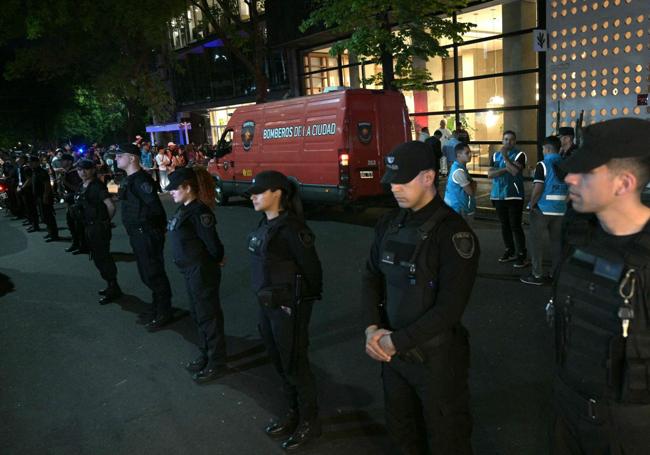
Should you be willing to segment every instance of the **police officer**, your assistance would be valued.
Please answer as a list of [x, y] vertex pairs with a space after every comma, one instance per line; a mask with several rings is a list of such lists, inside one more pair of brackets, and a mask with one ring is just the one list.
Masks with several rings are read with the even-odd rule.
[[186, 365], [187, 370], [194, 374], [193, 379], [199, 384], [205, 383], [217, 378], [226, 372], [226, 347], [223, 312], [220, 303], [219, 289], [221, 278], [221, 268], [224, 258], [224, 248], [216, 230], [216, 220], [210, 206], [214, 206], [214, 180], [204, 168], [178, 168], [170, 177], [170, 183], [164, 188], [180, 206], [168, 224], [168, 233], [174, 262], [179, 268], [184, 276], [189, 297], [191, 315], [198, 328], [200, 356]]
[[567, 244], [555, 281], [552, 301], [547, 309], [554, 310], [557, 362], [557, 371], [554, 391], [556, 415], [553, 445], [555, 454], [647, 454], [650, 446], [650, 209], [641, 203], [641, 192], [650, 180], [650, 150], [645, 132], [650, 131], [650, 121], [639, 119], [619, 118], [588, 126], [584, 130], [583, 143], [570, 157], [559, 165], [567, 174], [565, 181], [569, 188], [569, 199], [578, 215], [573, 221], [566, 234]]
[[289, 410], [286, 415], [271, 423], [265, 430], [271, 438], [282, 438], [289, 436], [281, 445], [286, 450], [294, 450], [321, 435], [321, 427], [318, 418], [317, 393], [315, 381], [308, 359], [308, 327], [314, 300], [320, 299], [322, 288], [322, 274], [321, 265], [314, 245], [315, 237], [302, 218], [302, 207], [296, 189], [282, 173], [275, 171], [263, 171], [255, 177], [249, 191], [255, 210], [265, 213], [256, 230], [249, 235], [248, 249], [251, 253], [252, 270], [251, 285], [260, 305], [259, 318], [259, 329], [272, 362], [282, 379]]
[[67, 207], [66, 214], [66, 223], [72, 238], [72, 244], [64, 251], [79, 254], [86, 252], [84, 228], [83, 221], [80, 213], [78, 213], [78, 207], [75, 203], [75, 195], [79, 190], [82, 184], [82, 180], [79, 175], [77, 169], [73, 167], [74, 158], [69, 154], [63, 154], [60, 159], [61, 167], [63, 174], [61, 178], [62, 195]]
[[140, 149], [131, 143], [116, 151], [117, 166], [126, 172], [127, 176], [121, 184], [119, 197], [122, 205], [122, 219], [135, 255], [140, 276], [145, 285], [151, 289], [153, 298], [151, 310], [142, 314], [140, 320], [148, 331], [155, 331], [172, 321], [171, 290], [169, 280], [165, 271], [163, 254], [167, 219], [156, 189], [156, 184], [151, 177], [140, 165]]
[[444, 204], [434, 186], [438, 163], [421, 143], [414, 141], [399, 145], [386, 157], [387, 171], [381, 183], [388, 183], [400, 209], [387, 214], [378, 222], [362, 282], [362, 302], [367, 314], [366, 327], [366, 352], [373, 359], [381, 363], [388, 432], [402, 454], [470, 454], [472, 449], [470, 440], [472, 425], [470, 413], [468, 384], [469, 350], [468, 335], [460, 320], [470, 297], [478, 266], [479, 252], [478, 240], [461, 216]]
[[27, 220], [27, 232], [32, 233], [40, 230], [39, 216], [35, 197], [33, 189], [34, 185], [32, 180], [33, 174], [33, 169], [39, 165], [40, 161], [37, 156], [27, 156], [26, 163], [21, 168], [22, 184], [20, 185], [18, 190], [25, 209]]
[[558, 131], [558, 136], [561, 144], [559, 152], [560, 156], [565, 159], [571, 156], [577, 147], [574, 142], [575, 136], [575, 131], [573, 127], [560, 127]]
[[99, 271], [101, 276], [107, 283], [107, 287], [99, 292], [101, 296], [99, 303], [103, 305], [113, 302], [121, 296], [122, 292], [117, 282], [117, 269], [110, 252], [111, 228], [111, 220], [115, 213], [116, 208], [105, 184], [96, 177], [96, 165], [92, 160], [82, 159], [76, 165], [78, 174], [82, 181], [79, 189], [75, 196], [75, 201], [84, 226], [85, 242], [89, 249], [90, 257]]
[[29, 160], [29, 165], [32, 172], [31, 179], [33, 200], [41, 220], [46, 224], [47, 229], [46, 242], [59, 241], [58, 228], [55, 217], [54, 206], [54, 195], [49, 175], [47, 171], [41, 167], [41, 159], [37, 156], [32, 156]]

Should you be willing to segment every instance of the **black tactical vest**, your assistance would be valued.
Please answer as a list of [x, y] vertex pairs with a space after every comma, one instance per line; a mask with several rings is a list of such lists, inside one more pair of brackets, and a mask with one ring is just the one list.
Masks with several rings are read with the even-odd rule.
[[[590, 240], [596, 228], [592, 221], [583, 220], [575, 222], [568, 237], [570, 247], [565, 260], [557, 271], [556, 286], [554, 295], [557, 357], [560, 376], [567, 385], [586, 396], [597, 398], [607, 398], [630, 403], [650, 403], [650, 329], [649, 318], [650, 304], [647, 300], [650, 271], [648, 264], [650, 260], [650, 230], [648, 225], [624, 250], [612, 248]], [[631, 295], [628, 306], [634, 310], [634, 318], [630, 320], [627, 337], [623, 336], [622, 319], [618, 314], [625, 305], [622, 295]]]
[[110, 220], [107, 208], [103, 201], [99, 199], [98, 187], [101, 185], [97, 180], [92, 180], [86, 188], [82, 184], [75, 198], [76, 202], [79, 206], [81, 214], [85, 223], [91, 225], [96, 223], [109, 222]]
[[284, 213], [274, 222], [262, 222], [256, 230], [248, 236], [248, 248], [251, 254], [251, 287], [258, 296], [261, 291], [273, 293], [273, 299], [289, 302], [295, 295], [296, 276], [298, 272], [298, 268], [293, 258], [287, 257], [281, 257], [269, 251], [269, 245], [279, 234], [282, 229], [290, 229], [287, 219], [288, 214]]
[[429, 270], [427, 258], [421, 255], [427, 245], [431, 240], [435, 241], [435, 234], [439, 225], [450, 213], [450, 209], [443, 205], [424, 223], [419, 226], [407, 226], [403, 224], [408, 211], [403, 209], [392, 222], [383, 237], [381, 243], [380, 268], [385, 277], [386, 289], [385, 315], [388, 326], [393, 330], [398, 330], [407, 326], [415, 321], [434, 304], [438, 285], [436, 270]]

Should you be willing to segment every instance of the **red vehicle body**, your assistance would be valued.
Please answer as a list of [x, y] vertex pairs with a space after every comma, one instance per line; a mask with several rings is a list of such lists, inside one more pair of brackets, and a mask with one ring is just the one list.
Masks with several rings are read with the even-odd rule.
[[384, 170], [384, 157], [397, 145], [411, 139], [411, 125], [403, 95], [399, 92], [359, 89], [345, 89], [324, 94], [240, 107], [232, 115], [218, 145], [218, 157], [211, 160], [208, 169], [216, 179], [218, 198], [224, 204], [230, 196], [245, 194], [254, 175], [265, 170], [278, 170], [298, 182], [303, 200], [347, 204], [384, 194], [380, 180]]

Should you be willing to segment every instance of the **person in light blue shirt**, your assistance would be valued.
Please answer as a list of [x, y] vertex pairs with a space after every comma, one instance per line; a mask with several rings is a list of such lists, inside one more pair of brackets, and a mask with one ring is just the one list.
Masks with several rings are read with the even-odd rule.
[[141, 149], [141, 165], [147, 172], [151, 173], [151, 169], [153, 169], [153, 155], [151, 151], [151, 144], [148, 142], [144, 142]]
[[488, 178], [492, 179], [492, 188], [490, 196], [500, 221], [503, 241], [506, 249], [503, 255], [499, 258], [499, 262], [505, 263], [514, 261], [514, 268], [523, 268], [528, 265], [525, 235], [522, 226], [522, 221], [524, 194], [524, 182], [522, 173], [526, 166], [527, 159], [525, 154], [516, 147], [516, 133], [509, 130], [503, 133], [503, 144], [500, 150], [495, 152], [491, 157]]
[[528, 238], [530, 248], [532, 267], [532, 274], [519, 278], [523, 283], [535, 285], [543, 285], [547, 280], [543, 273], [542, 267], [544, 252], [544, 237], [548, 234], [551, 251], [552, 263], [552, 272], [556, 268], [561, 257], [562, 248], [561, 244], [563, 220], [567, 207], [568, 186], [558, 174], [556, 168], [559, 162], [563, 159], [560, 153], [560, 139], [554, 136], [548, 136], [543, 143], [543, 149], [544, 159], [537, 164], [534, 176], [532, 193], [529, 205], [530, 215], [530, 234]]
[[468, 223], [472, 220], [475, 211], [476, 203], [475, 195], [476, 189], [476, 182], [470, 176], [466, 166], [471, 160], [471, 152], [469, 146], [463, 143], [458, 143], [455, 148], [456, 162], [455, 160], [450, 169], [445, 192], [444, 202], [455, 211], [465, 218]]
[[455, 130], [452, 135], [452, 136], [442, 147], [442, 154], [446, 162], [446, 166], [447, 174], [450, 174], [450, 168], [456, 160], [456, 155], [455, 146], [462, 142], [458, 138], [458, 130]]

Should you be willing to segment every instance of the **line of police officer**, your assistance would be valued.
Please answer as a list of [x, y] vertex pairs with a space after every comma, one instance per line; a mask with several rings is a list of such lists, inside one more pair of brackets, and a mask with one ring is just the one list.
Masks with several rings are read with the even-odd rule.
[[[575, 211], [589, 215], [575, 218], [568, 232], [565, 254], [557, 273], [553, 292], [558, 370], [555, 390], [557, 414], [553, 441], [554, 454], [645, 454], [650, 444], [650, 212], [641, 202], [640, 191], [650, 178], [650, 151], [637, 132], [648, 130], [649, 121], [621, 119], [585, 127], [583, 145], [561, 164]], [[406, 454], [471, 454], [471, 420], [468, 385], [469, 351], [468, 333], [460, 322], [476, 276], [480, 251], [477, 237], [461, 217], [442, 203], [433, 184], [438, 164], [423, 143], [411, 142], [396, 147], [386, 158], [387, 172], [382, 181], [389, 184], [400, 208], [379, 221], [363, 278], [362, 303], [366, 311], [366, 353], [381, 364], [388, 430], [399, 451]], [[260, 305], [260, 331], [270, 356], [285, 385], [289, 411], [265, 430], [271, 437], [290, 435], [282, 444], [286, 450], [296, 449], [320, 435], [315, 383], [308, 361], [308, 325], [313, 301], [320, 298], [322, 274], [314, 246], [314, 236], [305, 225], [294, 202], [295, 191], [284, 175], [273, 172], [257, 175], [250, 190], [255, 209], [265, 214], [256, 231], [249, 236], [248, 246], [253, 260], [251, 285]], [[158, 231], [161, 212], [150, 181], [139, 174], [136, 151], [126, 147], [118, 161], [130, 177], [122, 190], [123, 216], [137, 258], [141, 250], [153, 256], [162, 252], [163, 237]], [[199, 206], [194, 210], [189, 202], [185, 207], [204, 229], [213, 227], [212, 215]], [[161, 263], [138, 265], [145, 282], [164, 269]], [[213, 280], [218, 282], [220, 274], [213, 268], [213, 275], [190, 281], [190, 294]], [[153, 322], [166, 310], [167, 289], [163, 285], [163, 304], [154, 306]], [[171, 219], [173, 232], [187, 215], [183, 213]], [[224, 252], [215, 250], [209, 260], [218, 261]], [[185, 254], [182, 247], [174, 256]]]

